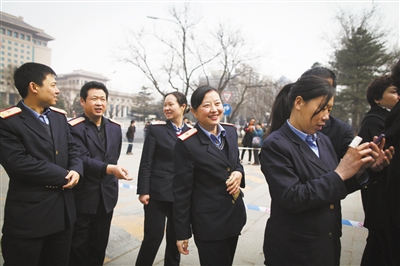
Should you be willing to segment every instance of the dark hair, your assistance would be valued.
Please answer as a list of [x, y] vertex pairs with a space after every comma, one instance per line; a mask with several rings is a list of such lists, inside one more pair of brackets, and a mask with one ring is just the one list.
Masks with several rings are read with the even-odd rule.
[[185, 113], [184, 114], [189, 112], [190, 108], [188, 105], [187, 99], [185, 95], [183, 93], [177, 91], [168, 93], [164, 96], [164, 101], [167, 96], [172, 95], [176, 98], [179, 105], [180, 106], [186, 105], [186, 107], [183, 113]]
[[393, 81], [391, 77], [392, 76], [386, 75], [374, 79], [368, 86], [367, 88], [366, 95], [367, 100], [371, 107], [376, 106], [377, 106], [377, 103], [373, 100], [378, 100], [382, 99], [384, 91], [389, 87], [392, 85]]
[[218, 91], [214, 88], [208, 85], [204, 85], [197, 88], [193, 93], [191, 99], [191, 105], [194, 110], [198, 110], [197, 109], [201, 104], [204, 98], [205, 94], [206, 94], [211, 91], [214, 91], [218, 93]]
[[104, 84], [100, 82], [94, 81], [89, 81], [83, 85], [80, 91], [80, 97], [84, 99], [85, 102], [87, 97], [89, 89], [100, 89], [104, 91], [106, 95], [106, 99], [108, 100], [108, 96], [109, 94], [108, 90]]
[[22, 65], [14, 71], [14, 84], [22, 98], [26, 98], [28, 94], [28, 90], [30, 82], [33, 82], [40, 86], [42, 86], [45, 79], [48, 74], [53, 74], [51, 75], [57, 76], [53, 69], [52, 69], [46, 65], [38, 63], [29, 62]]
[[400, 90], [400, 60], [399, 60], [396, 65], [392, 68], [392, 71], [391, 76], [393, 80], [393, 85], [397, 87], [398, 90]]
[[135, 120], [131, 120], [131, 124], [136, 122], [135, 121]]
[[307, 76], [311, 76], [309, 75], [320, 77], [326, 79], [331, 78], [333, 83], [332, 85], [335, 89], [337, 85], [336, 81], [336, 77], [335, 73], [331, 70], [325, 67], [314, 67], [304, 72], [301, 76], [302, 77]]
[[325, 96], [324, 100], [317, 109], [314, 113], [311, 118], [322, 111], [328, 103], [335, 93], [335, 88], [332, 86], [323, 78], [315, 76], [303, 76], [294, 83], [284, 86], [278, 94], [274, 101], [271, 113], [271, 125], [268, 131], [268, 135], [274, 131], [280, 128], [289, 117], [295, 101], [296, 97], [301, 96], [306, 103], [311, 100], [321, 96]]

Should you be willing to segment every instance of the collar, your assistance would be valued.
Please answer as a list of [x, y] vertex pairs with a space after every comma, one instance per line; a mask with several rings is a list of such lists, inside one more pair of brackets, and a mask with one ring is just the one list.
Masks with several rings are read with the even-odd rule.
[[221, 136], [224, 137], [226, 136], [226, 130], [219, 124], [218, 123], [217, 130], [217, 134], [216, 136], [213, 134], [209, 132], [203, 128], [202, 128], [200, 124], [198, 124], [199, 128], [205, 133], [214, 144], [219, 145], [220, 145], [222, 138], [221, 140]]
[[51, 112], [51, 109], [47, 107], [46, 109], [45, 107], [43, 114], [41, 114], [38, 113], [26, 105], [22, 99], [21, 102], [23, 105], [25, 107], [38, 119], [40, 115], [45, 116], [43, 117], [47, 117]]
[[303, 132], [302, 132], [297, 129], [292, 125], [291, 124], [288, 119], [287, 122], [287, 123], [292, 131], [304, 141], [306, 141], [307, 136], [311, 136], [312, 140], [315, 141], [317, 137], [316, 134], [317, 133], [313, 134], [307, 134]]

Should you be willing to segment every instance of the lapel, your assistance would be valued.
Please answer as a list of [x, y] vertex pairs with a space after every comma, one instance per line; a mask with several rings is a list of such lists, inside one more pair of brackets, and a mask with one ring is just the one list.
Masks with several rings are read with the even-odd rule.
[[317, 144], [320, 152], [320, 159], [301, 138], [297, 136], [287, 124], [286, 121], [282, 127], [283, 133], [290, 139], [303, 155], [309, 162], [321, 169], [327, 172], [331, 171], [331, 169], [325, 162], [324, 151], [327, 151], [327, 147], [326, 147], [318, 136], [317, 140]]
[[[198, 125], [197, 122], [195, 126], [197, 128], [200, 141], [202, 144], [207, 146], [206, 149], [208, 153], [222, 161], [227, 164], [230, 165], [230, 161], [223, 153], [223, 151], [219, 150], [212, 142], [209, 138]], [[227, 133], [226, 141], [225, 145], [228, 145], [229, 152], [229, 158], [231, 158], [232, 157], [230, 153], [231, 153], [229, 147], [229, 136]]]
[[167, 134], [173, 138], [174, 142], [176, 142], [177, 138], [176, 132], [175, 131], [172, 125], [172, 124], [173, 123], [168, 120], [166, 120]]
[[[23, 120], [23, 124], [30, 130], [41, 138], [49, 143], [54, 147], [52, 138], [41, 124], [42, 122], [37, 119], [31, 112], [31, 111], [20, 102], [17, 105], [22, 111], [19, 115], [22, 120]], [[51, 124], [51, 119], [50, 122]]]
[[[102, 142], [99, 135], [98, 135], [97, 131], [93, 125], [91, 124], [92, 122], [86, 116], [85, 119], [85, 134], [89, 140], [90, 139], [98, 148], [98, 149], [105, 153], [105, 150]], [[105, 132], [107, 128], [105, 125]], [[105, 119], [104, 116], [103, 119]], [[87, 145], [89, 145], [88, 143]]]

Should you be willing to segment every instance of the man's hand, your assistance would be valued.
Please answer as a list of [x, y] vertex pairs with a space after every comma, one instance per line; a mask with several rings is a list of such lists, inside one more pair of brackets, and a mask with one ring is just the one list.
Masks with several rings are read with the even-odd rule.
[[107, 167], [106, 172], [107, 174], [111, 174], [115, 176], [118, 179], [128, 180], [129, 181], [133, 179], [129, 177], [128, 176], [128, 170], [125, 168], [121, 166], [109, 164]]
[[184, 255], [188, 255], [189, 254], [188, 245], [188, 241], [189, 243], [188, 239], [184, 240], [177, 240], [176, 244], [178, 249], [180, 253]]
[[148, 194], [143, 194], [139, 195], [139, 200], [143, 205], [147, 205], [149, 203], [150, 195]]
[[67, 180], [68, 180], [67, 184], [62, 187], [62, 189], [71, 189], [78, 184], [80, 178], [80, 174], [73, 170], [70, 170], [65, 178]]

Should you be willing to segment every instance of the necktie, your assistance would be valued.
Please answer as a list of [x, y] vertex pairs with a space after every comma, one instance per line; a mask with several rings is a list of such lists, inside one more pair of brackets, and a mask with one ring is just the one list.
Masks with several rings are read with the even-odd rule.
[[306, 140], [305, 140], [308, 145], [319, 158], [319, 152], [318, 147], [316, 143], [316, 139], [315, 141], [312, 135], [307, 135]]

